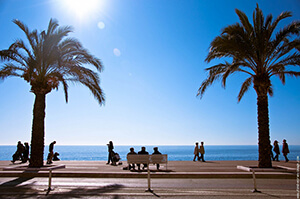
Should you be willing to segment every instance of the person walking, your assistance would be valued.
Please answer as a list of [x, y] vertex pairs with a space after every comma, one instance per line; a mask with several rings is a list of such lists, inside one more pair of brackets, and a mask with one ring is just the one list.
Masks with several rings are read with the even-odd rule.
[[198, 162], [200, 160], [199, 153], [199, 146], [197, 141], [195, 144], [194, 153], [194, 157], [193, 161], [195, 161], [196, 157], [197, 157]]
[[22, 163], [26, 163], [29, 159], [29, 146], [28, 142], [25, 142], [24, 144], [23, 159]]
[[276, 161], [280, 161], [278, 160], [280, 152], [280, 151], [279, 147], [278, 142], [276, 139], [273, 144], [274, 146], [273, 151], [275, 152], [275, 156], [273, 160]]
[[269, 149], [271, 160], [275, 161], [273, 160], [275, 160], [274, 158], [273, 149], [272, 151], [273, 147], [271, 143], [271, 140], [270, 142], [270, 151]]
[[285, 161], [288, 162], [289, 160], [287, 156], [288, 152], [289, 154], [289, 149], [288, 144], [287, 144], [285, 139], [283, 140], [282, 153], [285, 158]]
[[56, 144], [56, 141], [54, 141], [50, 143], [49, 148], [49, 153], [47, 159], [47, 164], [52, 164], [52, 160], [54, 155], [53, 149], [54, 151], [54, 144]]
[[13, 160], [11, 162], [13, 163], [17, 160], [21, 160], [22, 162], [24, 161], [23, 154], [22, 156], [24, 149], [24, 145], [20, 142], [22, 141], [18, 141], [17, 145], [17, 149], [15, 153], [14, 153], [12, 157], [13, 157]]
[[111, 161], [113, 165], [113, 154], [114, 156], [113, 149], [114, 149], [113, 142], [111, 141], [109, 141], [108, 145], [107, 143], [108, 149], [108, 162], [105, 164], [110, 164]]
[[201, 155], [200, 158], [201, 161], [202, 159], [202, 162], [205, 162], [204, 157], [205, 151], [204, 146], [204, 142], [201, 142], [200, 150], [199, 151]]

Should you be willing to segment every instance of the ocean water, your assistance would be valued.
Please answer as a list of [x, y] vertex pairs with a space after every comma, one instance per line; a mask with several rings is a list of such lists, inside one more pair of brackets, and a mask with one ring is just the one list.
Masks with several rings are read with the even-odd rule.
[[[227, 146], [215, 146], [209, 145], [205, 147], [205, 154], [204, 158], [208, 161], [225, 160], [258, 160], [258, 146], [254, 145], [243, 145], [235, 146], [237, 145]], [[54, 150], [60, 154], [59, 158], [62, 160], [97, 161], [107, 161], [108, 152], [107, 151], [107, 146], [69, 146], [55, 145]], [[168, 161], [191, 161], [193, 158], [194, 145], [188, 146], [158, 146], [160, 152], [164, 154], [168, 154]], [[0, 146], [0, 160], [11, 160], [13, 154], [16, 150], [16, 146]], [[134, 147], [136, 152], [140, 151], [141, 146], [114, 146], [114, 151], [120, 154], [121, 160], [126, 161], [126, 155], [129, 151], [129, 147]], [[297, 156], [300, 156], [300, 145], [289, 145], [290, 152], [287, 157], [291, 160], [297, 160]], [[146, 150], [151, 154], [154, 146], [146, 146]], [[44, 159], [46, 159], [48, 152], [48, 146], [45, 146], [44, 155]], [[284, 160], [284, 156], [280, 153], [279, 160]]]

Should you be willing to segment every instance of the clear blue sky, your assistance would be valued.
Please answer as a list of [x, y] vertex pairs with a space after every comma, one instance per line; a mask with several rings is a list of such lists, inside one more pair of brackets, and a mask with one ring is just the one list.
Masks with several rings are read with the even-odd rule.
[[[45, 30], [51, 17], [56, 18], [60, 25], [72, 25], [75, 31], [69, 35], [78, 39], [90, 52], [102, 60], [105, 68], [101, 76], [101, 84], [106, 96], [106, 105], [100, 107], [87, 88], [80, 85], [70, 85], [69, 94], [69, 103], [66, 104], [62, 88], [47, 95], [45, 145], [55, 139], [58, 145], [103, 145], [112, 139], [115, 145], [193, 145], [195, 141], [203, 141], [208, 145], [256, 145], [258, 141], [257, 128], [256, 95], [253, 89], [247, 92], [241, 102], [237, 104], [237, 97], [241, 84], [245, 77], [240, 75], [230, 76], [226, 89], [222, 88], [220, 83], [216, 83], [208, 89], [202, 100], [196, 97], [197, 90], [206, 76], [204, 69], [218, 62], [204, 63], [211, 40], [220, 34], [221, 28], [239, 21], [234, 9], [243, 10], [252, 21], [252, 14], [257, 2], [248, 0], [150, 0], [100, 0], [98, 5], [88, 6], [95, 1], [79, 0], [79, 9], [74, 0], [0, 0], [0, 49], [6, 49], [18, 38], [25, 39], [23, 32], [12, 22], [13, 18], [21, 20], [31, 29]], [[32, 109], [34, 98], [29, 86], [23, 79], [9, 78], [0, 83], [0, 145], [15, 145], [18, 140], [31, 142]], [[285, 86], [277, 79], [273, 77], [274, 96], [269, 99], [271, 141], [277, 139], [281, 142], [284, 137], [290, 144], [300, 144], [299, 120], [300, 104], [300, 79], [288, 78]], [[279, 26], [284, 26], [292, 21], [300, 19], [300, 0], [257, 0], [266, 17], [270, 12], [275, 18], [283, 11], [293, 11], [293, 17], [283, 21]]]

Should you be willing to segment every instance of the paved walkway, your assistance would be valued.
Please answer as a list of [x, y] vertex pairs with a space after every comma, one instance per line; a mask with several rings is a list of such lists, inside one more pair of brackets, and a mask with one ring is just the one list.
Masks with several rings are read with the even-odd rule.
[[[257, 166], [257, 161], [210, 161], [204, 162], [182, 161], [169, 161], [167, 165], [161, 165], [160, 171], [157, 171], [155, 165], [150, 165], [151, 174], [151, 178], [252, 178], [252, 173], [237, 168], [237, 166]], [[65, 168], [61, 169], [53, 170], [53, 177], [76, 177], [109, 178], [144, 178], [147, 174], [146, 170], [142, 171], [133, 171], [123, 170], [123, 168], [127, 166], [127, 162], [123, 162], [123, 165], [114, 166], [110, 165], [106, 165], [106, 161], [57, 161], [51, 166], [60, 165], [65, 165]], [[272, 178], [295, 179], [296, 175], [297, 161], [291, 161], [287, 163], [283, 162], [273, 162], [273, 167], [277, 167], [275, 169], [256, 170], [256, 178]], [[32, 171], [26, 170], [26, 164], [19, 164], [17, 163], [13, 164], [9, 161], [0, 161], [0, 177], [47, 177], [49, 172], [50, 171]], [[23, 168], [23, 170], [18, 170]]]
[[53, 176], [51, 188], [55, 190], [47, 191], [49, 183], [48, 179], [49, 171], [33, 171], [15, 170], [26, 165], [27, 164], [13, 164], [8, 161], [0, 161], [0, 198], [112, 198], [116, 199], [139, 198], [153, 198], [157, 197], [166, 198], [221, 198], [285, 198], [296, 198], [297, 192], [296, 184], [297, 180], [297, 161], [292, 161], [288, 163], [282, 162], [272, 162], [276, 169], [272, 169], [256, 172], [258, 189], [262, 193], [252, 193], [253, 187], [252, 173], [238, 169], [237, 165], [244, 166], [256, 166], [258, 161], [210, 161], [206, 162], [180, 161], [169, 161], [167, 171], [165, 165], [161, 165], [161, 171], [156, 171], [155, 165], [150, 165], [151, 173], [151, 188], [155, 191], [151, 192], [144, 192], [147, 188], [147, 172], [134, 172], [122, 169], [127, 165], [124, 161], [122, 165], [114, 166], [108, 165], [103, 161], [63, 161], [55, 162], [54, 165], [65, 165], [65, 168], [53, 170]]

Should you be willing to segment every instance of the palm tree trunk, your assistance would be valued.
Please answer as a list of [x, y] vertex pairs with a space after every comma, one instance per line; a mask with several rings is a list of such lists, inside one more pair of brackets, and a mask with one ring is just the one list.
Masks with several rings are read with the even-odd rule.
[[267, 93], [265, 94], [258, 94], [257, 101], [258, 122], [258, 138], [259, 144], [258, 142], [259, 148], [259, 162], [258, 167], [263, 168], [270, 168], [272, 167], [272, 163], [270, 153], [270, 144], [269, 127], [269, 123], [268, 102], [268, 98]]
[[46, 94], [36, 94], [35, 92], [35, 99], [33, 113], [32, 135], [31, 140], [31, 151], [30, 162], [29, 166], [32, 167], [41, 167], [43, 166], [44, 146], [44, 123], [45, 115], [46, 101], [45, 103], [46, 98]]

